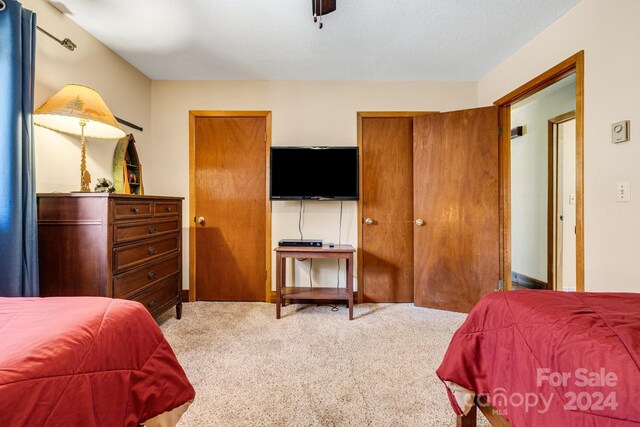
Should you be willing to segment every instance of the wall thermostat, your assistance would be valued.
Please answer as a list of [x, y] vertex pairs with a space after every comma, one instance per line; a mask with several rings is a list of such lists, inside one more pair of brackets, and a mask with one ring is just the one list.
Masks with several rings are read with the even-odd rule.
[[628, 120], [618, 122], [612, 124], [612, 143], [618, 143], [625, 142], [630, 140], [630, 121]]

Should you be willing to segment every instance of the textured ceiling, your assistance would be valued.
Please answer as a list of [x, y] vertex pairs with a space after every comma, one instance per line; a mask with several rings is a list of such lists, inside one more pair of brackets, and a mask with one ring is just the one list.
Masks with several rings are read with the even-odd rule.
[[508, 57], [581, 0], [337, 0], [337, 11], [324, 17], [324, 28], [320, 30], [312, 21], [310, 0], [55, 0], [55, 4], [72, 19], [149, 77], [160, 80], [476, 80]]

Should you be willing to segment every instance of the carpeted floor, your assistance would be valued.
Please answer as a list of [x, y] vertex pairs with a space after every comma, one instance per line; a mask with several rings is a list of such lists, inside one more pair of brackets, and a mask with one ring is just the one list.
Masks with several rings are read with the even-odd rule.
[[283, 318], [275, 320], [275, 305], [263, 303], [185, 303], [182, 320], [176, 320], [173, 311], [166, 312], [158, 321], [196, 390], [195, 402], [183, 417], [180, 426], [454, 426], [455, 419], [442, 384], [434, 372], [439, 365], [453, 333], [465, 319], [465, 315], [416, 307], [411, 304], [366, 304], [354, 306], [354, 321], [348, 321], [347, 309], [341, 305], [336, 313], [329, 306], [293, 305], [283, 308]]

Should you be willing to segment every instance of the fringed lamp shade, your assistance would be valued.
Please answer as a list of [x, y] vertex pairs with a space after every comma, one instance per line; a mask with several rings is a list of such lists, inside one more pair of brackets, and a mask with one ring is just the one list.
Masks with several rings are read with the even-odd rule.
[[109, 139], [119, 139], [126, 135], [96, 90], [83, 86], [70, 83], [50, 98], [34, 112], [34, 124], [53, 130], [74, 135], [81, 135], [82, 131], [80, 120], [85, 119], [84, 133], [85, 137]]
[[90, 191], [91, 176], [86, 167], [86, 148], [85, 137], [109, 139], [119, 139], [125, 136], [125, 132], [120, 127], [115, 118], [97, 92], [89, 87], [73, 84], [66, 86], [46, 101], [43, 105], [36, 109], [33, 116], [34, 124], [43, 127], [56, 131], [81, 136], [81, 191], [86, 192]]

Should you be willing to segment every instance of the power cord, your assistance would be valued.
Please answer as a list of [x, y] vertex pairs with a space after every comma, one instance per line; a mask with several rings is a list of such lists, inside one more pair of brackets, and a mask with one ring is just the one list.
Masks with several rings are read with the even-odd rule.
[[[303, 223], [304, 205], [302, 199], [300, 202], [298, 227], [300, 236], [300, 240], [303, 240], [302, 221]], [[309, 259], [309, 286], [313, 288], [312, 279], [312, 259]], [[306, 260], [306, 258], [296, 258], [296, 260], [301, 261], [301, 262]]]
[[316, 306], [318, 307], [327, 306], [331, 307], [331, 311], [334, 312], [340, 311], [339, 310], [338, 306], [330, 304], [317, 304]]
[[[342, 226], [343, 210], [343, 201], [340, 201], [340, 205], [339, 226], [339, 232], [338, 245], [342, 244], [341, 243]], [[341, 287], [340, 286], [340, 269], [341, 265], [340, 263], [340, 259], [337, 259], [338, 266], [337, 271], [337, 288]]]
[[300, 201], [299, 218], [298, 226], [299, 230], [300, 238], [302, 241], [303, 237], [302, 226], [303, 208], [303, 201]]

